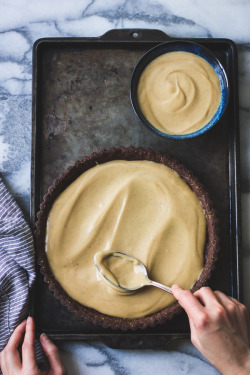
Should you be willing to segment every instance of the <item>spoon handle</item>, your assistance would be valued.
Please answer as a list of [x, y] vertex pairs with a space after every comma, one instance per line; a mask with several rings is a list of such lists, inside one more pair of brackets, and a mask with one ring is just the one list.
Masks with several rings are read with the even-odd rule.
[[170, 287], [164, 285], [160, 283], [150, 280], [150, 285], [157, 287], [171, 294], [173, 294]]

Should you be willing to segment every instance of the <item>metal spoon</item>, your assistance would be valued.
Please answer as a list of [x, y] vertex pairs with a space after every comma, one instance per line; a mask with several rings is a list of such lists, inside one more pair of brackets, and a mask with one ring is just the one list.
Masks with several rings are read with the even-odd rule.
[[[111, 287], [122, 292], [132, 292], [137, 290], [145, 286], [154, 286], [159, 288], [171, 294], [172, 294], [171, 288], [155, 281], [149, 280], [147, 270], [144, 264], [136, 258], [124, 253], [115, 251], [103, 251], [95, 254], [94, 263], [97, 269], [99, 274], [106, 283]], [[117, 283], [110, 280], [111, 279], [106, 275], [110, 275], [109, 269], [104, 276], [104, 268], [99, 264], [99, 260], [100, 256], [121, 257], [129, 262], [134, 262], [135, 267], [134, 268], [134, 272], [139, 275], [143, 276], [143, 281], [137, 285], [128, 288], [120, 285], [117, 279]], [[115, 276], [111, 274], [113, 281]]]

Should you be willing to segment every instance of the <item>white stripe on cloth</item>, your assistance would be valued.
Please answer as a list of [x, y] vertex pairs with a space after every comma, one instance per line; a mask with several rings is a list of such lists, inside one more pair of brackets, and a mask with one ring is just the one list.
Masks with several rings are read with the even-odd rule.
[[[31, 231], [24, 218], [18, 206], [13, 198], [6, 188], [0, 175], [0, 351], [2, 351], [8, 341], [10, 336], [17, 325], [21, 323], [28, 316], [29, 310], [29, 294], [35, 280], [35, 262], [33, 238]], [[37, 351], [37, 362], [44, 362], [44, 356], [40, 347]]]

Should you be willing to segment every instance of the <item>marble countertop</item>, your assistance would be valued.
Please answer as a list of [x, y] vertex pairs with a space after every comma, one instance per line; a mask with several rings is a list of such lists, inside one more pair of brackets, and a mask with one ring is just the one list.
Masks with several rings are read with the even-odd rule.
[[[181, 37], [229, 38], [237, 43], [239, 55], [239, 85], [240, 121], [242, 221], [243, 250], [244, 292], [245, 303], [250, 307], [250, 290], [248, 277], [250, 269], [250, 236], [249, 232], [250, 216], [250, 57], [250, 30], [249, 26], [250, 4], [248, 0], [212, 0], [206, 2], [171, 0], [167, 2], [163, 0], [105, 0], [53, 0], [34, 1], [20, 0], [0, 1], [0, 170], [8, 186], [28, 218], [29, 209], [31, 148], [32, 72], [32, 46], [37, 39], [45, 37], [80, 37], [99, 36], [111, 29], [122, 28], [142, 28], [159, 29], [172, 36]], [[65, 342], [59, 344], [69, 374], [103, 375], [158, 374], [218, 374], [217, 370], [212, 367], [187, 339], [171, 343], [168, 348], [160, 351], [144, 350], [113, 350], [97, 342], [91, 343]]]

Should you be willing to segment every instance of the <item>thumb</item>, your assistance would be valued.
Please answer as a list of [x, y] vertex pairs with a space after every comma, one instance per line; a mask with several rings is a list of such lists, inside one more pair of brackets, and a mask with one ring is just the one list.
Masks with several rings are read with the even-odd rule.
[[177, 284], [174, 284], [171, 288], [171, 289], [173, 293], [173, 294], [178, 301], [179, 298], [178, 297], [180, 296], [180, 292], [184, 290]]
[[204, 308], [198, 300], [191, 292], [190, 290], [183, 290], [178, 284], [172, 286], [172, 290], [174, 297], [178, 300], [180, 304], [184, 309], [188, 315], [192, 320], [195, 320], [198, 314], [204, 310]]
[[49, 361], [51, 368], [52, 373], [55, 374], [66, 374], [65, 370], [62, 364], [59, 351], [58, 349], [45, 333], [42, 333], [40, 337], [40, 342], [43, 349]]

